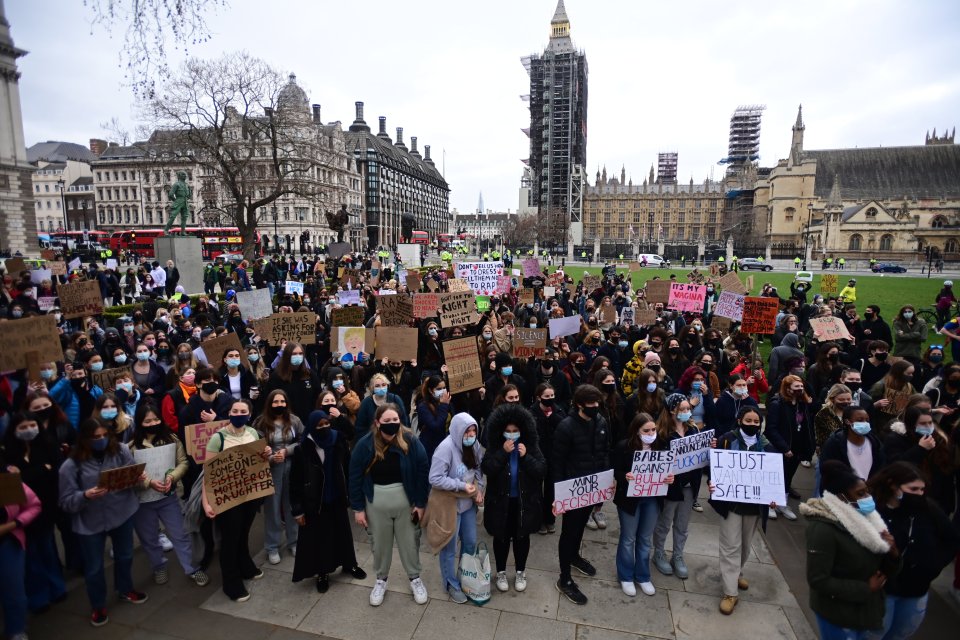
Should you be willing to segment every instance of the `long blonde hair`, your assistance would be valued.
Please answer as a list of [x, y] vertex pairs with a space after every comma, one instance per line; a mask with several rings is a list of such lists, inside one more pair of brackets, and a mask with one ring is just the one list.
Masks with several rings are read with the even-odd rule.
[[383, 439], [379, 429], [378, 422], [384, 413], [388, 411], [395, 411], [399, 417], [401, 415], [399, 407], [392, 403], [387, 403], [377, 408], [374, 418], [371, 424], [371, 429], [374, 448], [374, 454], [369, 464], [366, 469], [365, 473], [369, 473], [373, 466], [384, 459], [387, 451], [389, 447], [395, 444], [400, 450], [403, 455], [407, 455], [409, 447], [404, 434], [408, 431], [401, 422], [400, 429], [392, 442], [388, 443]]
[[825, 399], [823, 407], [832, 410], [836, 409], [834, 402], [837, 397], [845, 393], [853, 395], [851, 389], [845, 385], [840, 383], [836, 383], [830, 388]]

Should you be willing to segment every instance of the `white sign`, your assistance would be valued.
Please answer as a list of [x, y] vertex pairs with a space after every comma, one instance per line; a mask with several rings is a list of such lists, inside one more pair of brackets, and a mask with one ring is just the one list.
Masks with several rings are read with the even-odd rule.
[[245, 320], [253, 320], [265, 318], [273, 314], [273, 305], [269, 290], [265, 288], [248, 291], [237, 291], [236, 295], [238, 304]]
[[682, 438], [671, 440], [671, 451], [675, 454], [671, 473], [678, 474], [706, 467], [709, 462], [710, 443], [715, 436], [715, 431], [711, 429]]
[[547, 299], [554, 297], [556, 294], [556, 286], [544, 286], [544, 297]]
[[354, 305], [360, 305], [361, 302], [359, 290], [345, 290], [337, 293], [336, 296], [338, 304], [345, 306]]
[[613, 499], [616, 487], [614, 480], [613, 469], [605, 471], [555, 483], [555, 496], [553, 510], [557, 514], [601, 503]]
[[108, 259], [107, 259], [105, 264], [105, 268], [113, 270], [117, 270], [118, 266], [118, 261], [115, 259], [110, 258]]
[[626, 494], [631, 497], [649, 497], [666, 495], [669, 486], [666, 482], [666, 477], [670, 475], [674, 456], [673, 451], [667, 450], [658, 451], [652, 450], [639, 450], [634, 452], [634, 457], [631, 469], [634, 479], [629, 483]]
[[80, 258], [76, 258], [69, 262], [68, 266], [71, 271], [75, 269], [77, 269], [81, 268], [82, 264]]
[[550, 338], [552, 339], [569, 335], [574, 335], [580, 332], [581, 324], [581, 319], [578, 314], [573, 316], [558, 318], [551, 318], [549, 322]]
[[621, 324], [626, 324], [628, 323], [632, 325], [635, 324], [635, 311], [634, 307], [629, 306], [625, 306], [621, 309], [620, 320]]
[[729, 291], [722, 291], [713, 309], [713, 314], [717, 316], [725, 317], [738, 322], [742, 321], [745, 296]]
[[496, 294], [499, 277], [503, 275], [503, 261], [490, 261], [488, 262], [471, 262], [455, 263], [455, 277], [466, 281], [475, 294], [488, 296]]
[[304, 290], [304, 283], [296, 281], [289, 281], [289, 280], [285, 282], [285, 294], [296, 294], [302, 297]]
[[723, 501], [762, 505], [774, 504], [786, 505], [782, 454], [761, 452], [710, 449], [710, 481], [715, 486], [711, 494], [711, 499]]
[[[136, 463], [146, 463], [144, 472], [150, 480], [164, 481], [166, 474], [176, 468], [176, 444], [172, 443], [167, 445], [137, 449], [133, 452]], [[139, 496], [141, 502], [152, 502], [167, 497], [151, 488], [140, 491]]]
[[53, 296], [46, 296], [37, 298], [39, 310], [44, 312], [49, 311], [55, 307], [56, 305], [57, 298]]

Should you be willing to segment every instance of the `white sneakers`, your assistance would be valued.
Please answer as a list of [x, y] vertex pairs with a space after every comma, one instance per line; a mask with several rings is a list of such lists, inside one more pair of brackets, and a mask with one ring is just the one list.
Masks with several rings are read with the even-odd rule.
[[496, 585], [497, 589], [501, 592], [507, 592], [509, 589], [509, 582], [505, 571], [497, 572], [496, 579]]
[[777, 511], [790, 521], [794, 521], [797, 520], [797, 516], [788, 505], [777, 506]]
[[527, 583], [525, 575], [525, 571], [518, 571], [515, 576], [515, 584], [514, 584], [516, 592], [522, 592], [527, 588]]
[[625, 595], [632, 597], [636, 596], [636, 591], [635, 584], [631, 581], [623, 581], [619, 583]]
[[639, 584], [642, 591], [645, 595], [652, 596], [656, 594], [656, 590], [652, 582], [644, 582]]
[[414, 597], [415, 602], [420, 605], [426, 604], [428, 600], [428, 592], [420, 577], [418, 577], [410, 581], [410, 587]]
[[267, 555], [268, 562], [272, 565], [279, 565], [281, 561], [281, 557], [278, 551], [269, 551]]
[[377, 579], [369, 598], [370, 605], [375, 607], [381, 605], [383, 601], [387, 586], [387, 580]]
[[[495, 582], [498, 591], [503, 592], [509, 591], [509, 582], [506, 571], [500, 571], [502, 572], [497, 572]], [[524, 571], [516, 571], [515, 578], [514, 587], [517, 592], [523, 592], [527, 587], [527, 581]]]

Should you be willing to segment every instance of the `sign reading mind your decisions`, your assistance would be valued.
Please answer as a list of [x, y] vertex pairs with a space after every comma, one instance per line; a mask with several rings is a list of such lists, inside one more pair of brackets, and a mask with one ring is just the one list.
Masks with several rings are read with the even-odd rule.
[[616, 486], [612, 469], [555, 483], [555, 497], [553, 505], [553, 512], [558, 515], [576, 509], [590, 506], [612, 500], [615, 494]]

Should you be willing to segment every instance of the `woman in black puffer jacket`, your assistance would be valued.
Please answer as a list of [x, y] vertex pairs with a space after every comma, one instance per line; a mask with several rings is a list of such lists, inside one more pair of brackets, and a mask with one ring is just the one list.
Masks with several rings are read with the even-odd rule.
[[547, 468], [545, 458], [539, 447], [536, 424], [531, 413], [519, 404], [505, 403], [493, 410], [486, 422], [489, 447], [481, 463], [481, 469], [487, 477], [487, 489], [485, 497], [484, 526], [493, 537], [494, 557], [497, 571], [496, 582], [498, 590], [506, 592], [509, 588], [506, 573], [506, 564], [512, 539], [516, 568], [515, 589], [522, 592], [526, 587], [525, 566], [530, 546], [530, 535], [540, 528], [542, 513], [542, 484]]

